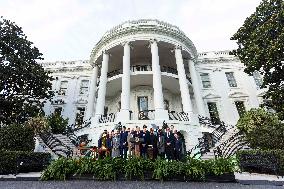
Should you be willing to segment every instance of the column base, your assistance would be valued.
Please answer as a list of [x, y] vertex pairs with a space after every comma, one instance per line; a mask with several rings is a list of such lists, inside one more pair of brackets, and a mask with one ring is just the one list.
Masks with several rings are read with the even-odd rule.
[[117, 113], [116, 122], [122, 122], [130, 120], [130, 114], [129, 110], [121, 110], [121, 111]]
[[157, 109], [156, 111], [155, 109], [155, 120], [161, 120], [161, 121], [165, 120], [169, 120], [169, 118], [168, 111], [166, 110], [161, 109]]

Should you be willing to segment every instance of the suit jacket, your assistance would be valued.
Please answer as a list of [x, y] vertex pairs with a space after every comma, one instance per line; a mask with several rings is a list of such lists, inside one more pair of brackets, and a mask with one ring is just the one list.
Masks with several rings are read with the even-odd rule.
[[165, 151], [165, 136], [163, 134], [159, 135], [158, 133], [157, 140], [157, 145], [159, 153], [164, 153]]
[[154, 147], [152, 148], [157, 148], [157, 144], [158, 140], [156, 135], [154, 134], [150, 134], [149, 137], [148, 145], [152, 145]]
[[[127, 147], [127, 139], [128, 134], [125, 130], [124, 132], [122, 131], [121, 130], [120, 137], [120, 147]], [[126, 143], [125, 145], [122, 144]]]
[[182, 140], [180, 139], [176, 139], [175, 142], [175, 151], [179, 153], [181, 153], [182, 149]]
[[174, 148], [175, 138], [174, 136], [173, 133], [169, 132], [170, 133], [166, 132], [165, 135], [165, 143], [171, 143], [171, 147], [172, 145]]

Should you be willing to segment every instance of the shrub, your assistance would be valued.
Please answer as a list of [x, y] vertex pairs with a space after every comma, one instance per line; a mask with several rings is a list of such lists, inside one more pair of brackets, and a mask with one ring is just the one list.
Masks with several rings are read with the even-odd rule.
[[243, 132], [247, 141], [249, 142], [252, 148], [258, 148], [266, 150], [273, 149], [284, 149], [284, 124], [280, 121], [276, 115], [268, 112], [263, 109], [251, 109], [250, 111], [246, 112], [244, 116], [240, 118], [237, 124], [238, 129]]
[[82, 174], [93, 175], [93, 178], [100, 180], [115, 180], [118, 178], [125, 178], [129, 180], [144, 180], [146, 177], [161, 180], [198, 180], [198, 181], [206, 179], [207, 176], [216, 176], [234, 172], [235, 165], [231, 159], [220, 159], [205, 161], [188, 158], [186, 162], [176, 161], [169, 161], [162, 159], [158, 159], [154, 161], [137, 157], [132, 157], [127, 160], [119, 158], [113, 158], [115, 159], [108, 158], [96, 160], [88, 158], [82, 158], [77, 160], [65, 158], [61, 158], [53, 162], [42, 174], [42, 180], [64, 180], [69, 178], [73, 175], [77, 175], [81, 176]]
[[[7, 174], [19, 172], [35, 172], [42, 171], [49, 164], [51, 157], [49, 153], [33, 152], [13, 151], [0, 151], [0, 174]], [[23, 162], [21, 166], [20, 162]]]
[[48, 123], [49, 126], [52, 132], [52, 133], [57, 134], [61, 134], [65, 132], [68, 124], [68, 118], [66, 119], [62, 118], [62, 116], [60, 114], [56, 113], [55, 114], [51, 114], [51, 115], [47, 117]]
[[33, 151], [35, 146], [34, 136], [34, 132], [33, 129], [24, 125], [17, 124], [13, 124], [0, 128], [0, 150], [21, 151]]
[[277, 174], [284, 175], [284, 151], [282, 150], [243, 150], [245, 151], [241, 151], [237, 152], [237, 156], [236, 154], [238, 164], [242, 172], [243, 171], [249, 172], [260, 173]]

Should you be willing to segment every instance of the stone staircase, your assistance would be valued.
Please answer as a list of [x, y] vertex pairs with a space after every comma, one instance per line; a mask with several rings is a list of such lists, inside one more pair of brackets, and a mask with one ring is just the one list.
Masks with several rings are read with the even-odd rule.
[[57, 138], [59, 140], [64, 144], [70, 148], [71, 149], [73, 149], [73, 156], [76, 156], [77, 154], [77, 150], [76, 146], [72, 143], [71, 139], [66, 135], [60, 134], [53, 134], [53, 136]]
[[245, 149], [249, 149], [246, 142], [243, 140], [243, 136], [236, 127], [233, 127], [228, 130], [214, 146], [214, 147], [209, 149], [209, 151], [202, 155], [201, 158], [201, 159], [206, 160], [214, 158], [217, 156], [218, 157], [229, 157], [235, 154], [238, 150]]

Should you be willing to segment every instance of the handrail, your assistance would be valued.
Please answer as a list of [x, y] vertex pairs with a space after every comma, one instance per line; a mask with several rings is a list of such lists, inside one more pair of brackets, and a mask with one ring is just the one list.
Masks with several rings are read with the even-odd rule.
[[172, 120], [186, 121], [190, 121], [188, 114], [189, 113], [181, 112], [170, 111], [168, 114], [169, 114], [169, 119]]
[[138, 120], [154, 120], [155, 118], [155, 110], [141, 110], [143, 111], [139, 111], [138, 114]]
[[60, 157], [64, 156], [58, 152], [62, 152], [67, 157], [73, 156], [73, 150], [58, 139], [54, 136], [53, 135], [52, 133], [47, 131], [48, 132], [40, 133], [39, 135], [40, 137], [43, 141], [51, 150], [54, 153]]

